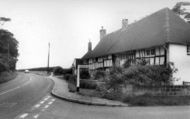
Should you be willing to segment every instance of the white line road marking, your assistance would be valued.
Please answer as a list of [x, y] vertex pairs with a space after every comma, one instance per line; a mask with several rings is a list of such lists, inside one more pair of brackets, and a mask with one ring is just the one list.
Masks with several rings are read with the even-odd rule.
[[[15, 90], [21, 88], [21, 86], [17, 86], [17, 87], [10, 89], [1, 93], [0, 94], [1, 95], [2, 95]], [[31, 81], [31, 76], [28, 81], [23, 84], [22, 86], [27, 85], [25, 84], [29, 83], [30, 79]]]
[[50, 97], [49, 95], [48, 97], [44, 98], [44, 101], [48, 100]]
[[47, 105], [43, 108], [48, 108], [50, 106], [48, 105]]
[[41, 101], [40, 104], [42, 104], [46, 101]]
[[39, 114], [37, 114], [33, 116], [35, 119], [37, 119], [39, 116]]
[[50, 105], [53, 103], [53, 102], [52, 101], [47, 104]]
[[53, 103], [55, 100], [56, 99], [52, 99]]
[[37, 108], [41, 106], [40, 104], [37, 104], [33, 107]]
[[23, 119], [28, 116], [28, 113], [25, 113], [21, 115], [20, 118]]

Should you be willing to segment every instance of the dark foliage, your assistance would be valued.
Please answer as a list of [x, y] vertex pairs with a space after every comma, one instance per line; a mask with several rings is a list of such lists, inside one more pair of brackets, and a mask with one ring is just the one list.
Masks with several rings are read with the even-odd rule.
[[104, 81], [105, 83], [102, 85], [97, 87], [97, 91], [100, 91], [103, 97], [111, 99], [118, 99], [115, 97], [122, 97], [122, 86], [126, 86], [126, 85], [130, 84], [138, 86], [156, 86], [167, 85], [171, 85], [174, 79], [172, 76], [173, 73], [177, 71], [173, 65], [173, 63], [169, 63], [167, 67], [159, 66], [141, 65], [133, 65], [127, 68], [115, 67], [112, 68], [109, 75], [108, 74]]
[[2, 67], [1, 66], [0, 72], [5, 71], [11, 70], [15, 70], [16, 62], [17, 62], [17, 58], [19, 54], [18, 53], [18, 42], [14, 37], [12, 33], [6, 30], [0, 29], [0, 55], [1, 53], [0, 58], [0, 63]]
[[61, 67], [56, 67], [53, 72], [55, 76], [56, 75], [60, 75], [64, 74], [64, 69]]
[[90, 77], [89, 71], [84, 69], [83, 68], [80, 72], [80, 79], [89, 79]]
[[97, 85], [97, 82], [93, 80], [87, 80], [83, 79], [85, 80], [80, 80], [80, 86], [81, 88], [90, 89], [96, 89]]
[[101, 70], [96, 70], [98, 71], [95, 71], [93, 75], [93, 79], [98, 80], [104, 79], [106, 76], [106, 72]]

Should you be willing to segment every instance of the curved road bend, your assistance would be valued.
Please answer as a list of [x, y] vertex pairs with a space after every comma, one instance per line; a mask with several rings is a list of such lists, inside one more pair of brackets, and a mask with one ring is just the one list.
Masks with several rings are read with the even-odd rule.
[[0, 118], [3, 119], [12, 119], [16, 117], [18, 115], [22, 113], [29, 108], [30, 108], [43, 97], [47, 95], [47, 93], [49, 93], [52, 86], [52, 81], [44, 77], [32, 74], [30, 74], [18, 73], [18, 74], [17, 78], [13, 80], [6, 83], [0, 85]]

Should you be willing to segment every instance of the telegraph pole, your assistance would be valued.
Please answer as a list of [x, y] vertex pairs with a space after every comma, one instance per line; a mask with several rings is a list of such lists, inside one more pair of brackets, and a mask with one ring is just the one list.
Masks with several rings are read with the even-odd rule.
[[49, 67], [50, 55], [50, 43], [48, 43], [48, 57], [47, 68], [47, 72], [49, 75]]

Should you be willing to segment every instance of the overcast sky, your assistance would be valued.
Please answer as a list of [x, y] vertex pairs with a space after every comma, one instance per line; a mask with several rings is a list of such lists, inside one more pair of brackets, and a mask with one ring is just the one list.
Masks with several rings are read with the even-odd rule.
[[91, 40], [94, 48], [100, 39], [99, 38], [99, 30], [103, 25], [107, 32], [109, 33], [120, 28], [121, 26], [121, 20], [125, 18], [129, 19], [129, 23], [135, 22], [133, 20], [138, 20], [152, 13], [165, 7], [172, 8], [178, 0], [0, 0], [0, 17], [9, 17], [12, 21], [7, 23], [3, 26], [0, 26], [11, 31], [19, 42], [19, 56], [17, 65], [17, 69], [23, 68], [42, 67], [47, 66], [47, 60], [48, 42], [51, 42], [51, 47], [50, 66], [61, 66], [65, 68], [70, 67], [74, 59], [82, 57], [87, 51], [87, 46], [89, 39]]

